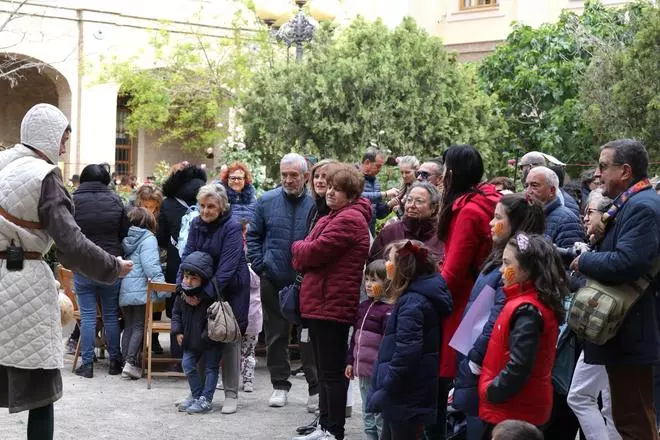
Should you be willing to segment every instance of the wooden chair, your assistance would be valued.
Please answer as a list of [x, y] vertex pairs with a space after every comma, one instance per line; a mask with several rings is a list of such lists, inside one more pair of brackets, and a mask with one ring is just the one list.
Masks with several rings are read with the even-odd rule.
[[165, 377], [186, 377], [183, 373], [174, 371], [152, 372], [152, 363], [165, 364], [170, 364], [181, 363], [181, 359], [166, 357], [153, 357], [151, 344], [152, 342], [152, 333], [164, 333], [169, 334], [171, 331], [171, 321], [153, 321], [153, 314], [154, 305], [151, 296], [151, 292], [165, 292], [174, 293], [176, 290], [176, 284], [153, 282], [149, 282], [147, 289], [147, 293], [145, 315], [145, 321], [143, 341], [142, 366], [143, 370], [147, 368], [147, 388], [151, 389], [152, 376]]
[[[57, 265], [57, 272], [60, 284], [65, 294], [72, 302], [74, 309], [74, 318], [79, 328], [81, 323], [80, 324], [81, 317], [76, 295], [73, 286], [74, 285], [73, 281], [74, 273], [61, 265]], [[81, 339], [79, 336], [77, 343], [73, 361], [72, 370], [74, 373], [80, 354], [80, 343]], [[97, 323], [100, 322], [102, 326], [102, 312], [97, 304]], [[104, 350], [101, 346], [99, 350]], [[102, 358], [102, 353], [100, 353]]]

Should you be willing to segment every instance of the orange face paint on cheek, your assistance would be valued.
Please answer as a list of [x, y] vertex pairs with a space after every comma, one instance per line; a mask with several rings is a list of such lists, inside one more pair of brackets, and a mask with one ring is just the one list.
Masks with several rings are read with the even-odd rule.
[[503, 275], [504, 281], [505, 281], [507, 285], [515, 284], [516, 282], [517, 274], [514, 268], [510, 267], [508, 267], [504, 269]]
[[374, 297], [379, 298], [381, 297], [383, 293], [383, 289], [382, 285], [378, 283], [374, 283], [373, 285], [372, 283], [371, 289], [374, 296]]
[[395, 269], [394, 265], [391, 261], [387, 261], [385, 264], [386, 272], [388, 279], [392, 279], [394, 274], [394, 269]]
[[504, 232], [504, 226], [502, 222], [499, 222], [495, 224], [493, 228], [494, 233], [498, 235], [502, 235]]

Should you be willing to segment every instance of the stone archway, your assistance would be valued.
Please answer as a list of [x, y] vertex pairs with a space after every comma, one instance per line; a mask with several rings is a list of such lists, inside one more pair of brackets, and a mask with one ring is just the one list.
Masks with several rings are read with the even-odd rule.
[[0, 78], [0, 146], [12, 146], [20, 141], [20, 124], [23, 117], [29, 108], [38, 103], [48, 103], [59, 107], [70, 120], [71, 116], [72, 95], [68, 81], [62, 74], [53, 67], [36, 59], [23, 55], [11, 53], [0, 53], [0, 66], [5, 61], [10, 59], [14, 64], [21, 63], [32, 66], [19, 71], [19, 75], [14, 82]]

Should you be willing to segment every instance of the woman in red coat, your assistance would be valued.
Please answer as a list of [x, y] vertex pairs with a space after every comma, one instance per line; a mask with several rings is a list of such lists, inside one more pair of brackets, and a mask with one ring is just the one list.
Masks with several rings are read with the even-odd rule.
[[[319, 376], [319, 389], [320, 431], [328, 432], [339, 440], [344, 439], [345, 410], [348, 382], [344, 374], [349, 328], [353, 323], [358, 308], [363, 269], [369, 249], [370, 238], [368, 225], [372, 215], [371, 204], [367, 199], [360, 197], [364, 184], [364, 177], [354, 166], [347, 164], [329, 164], [326, 174], [327, 188], [325, 197], [330, 213], [319, 220], [305, 240], [295, 242], [292, 246], [293, 267], [304, 275], [300, 293], [300, 310], [309, 330]], [[310, 438], [320, 438], [321, 432], [314, 432]]]
[[[457, 361], [456, 352], [448, 345], [463, 315], [471, 290], [483, 264], [491, 251], [492, 241], [489, 223], [494, 215], [495, 207], [501, 196], [492, 184], [481, 183], [484, 173], [483, 161], [477, 149], [469, 145], [452, 145], [443, 154], [445, 169], [443, 177], [444, 189], [442, 205], [438, 220], [438, 236], [445, 244], [445, 255], [441, 273], [451, 293], [454, 307], [452, 313], [443, 323], [439, 375], [438, 402], [447, 402], [449, 382], [456, 376]], [[426, 427], [427, 438], [446, 438], [446, 405], [438, 405], [438, 418], [437, 425]]]

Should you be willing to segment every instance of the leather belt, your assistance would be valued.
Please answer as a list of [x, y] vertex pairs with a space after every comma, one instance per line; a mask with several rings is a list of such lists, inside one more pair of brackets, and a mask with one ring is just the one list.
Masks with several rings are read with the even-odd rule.
[[[23, 259], [26, 260], [43, 260], [43, 255], [39, 252], [24, 252], [23, 255]], [[0, 252], [0, 260], [6, 260], [7, 258], [7, 252], [1, 251]]]
[[10, 222], [20, 227], [30, 229], [34, 229], [38, 230], [43, 229], [40, 223], [20, 219], [12, 215], [6, 211], [0, 206], [0, 216], [5, 218]]

